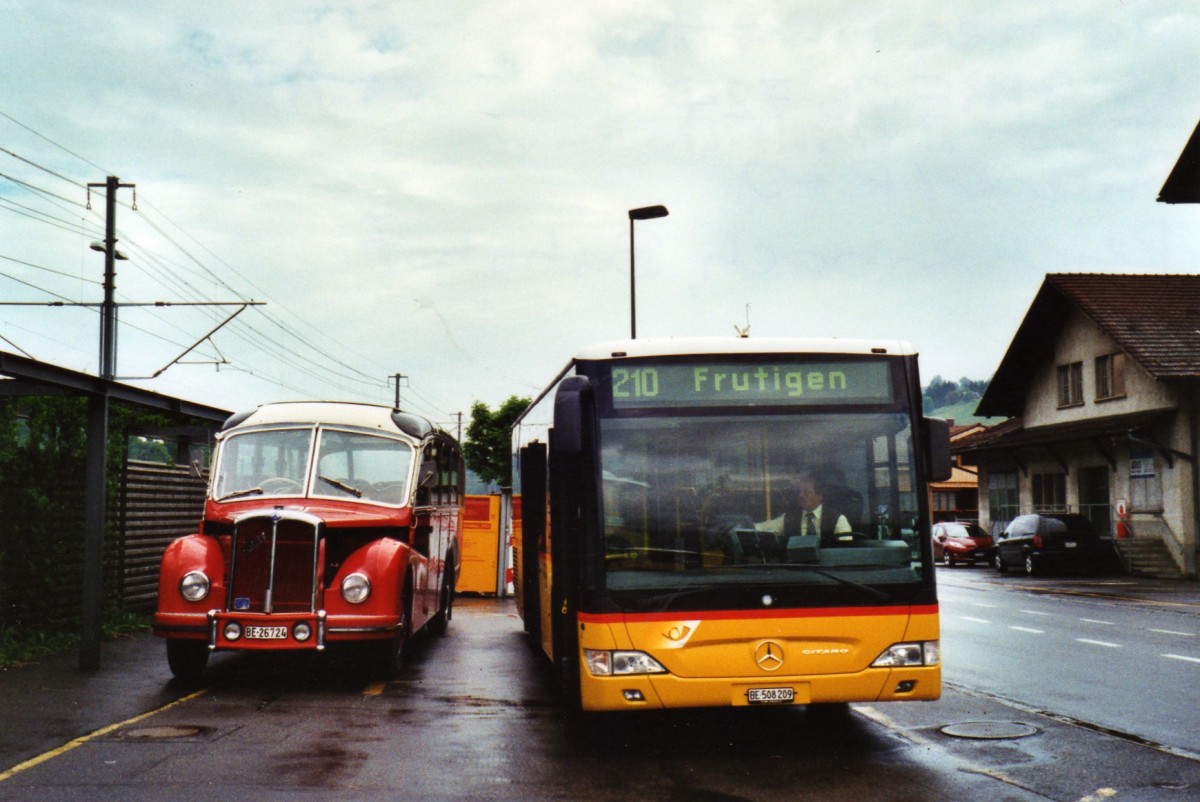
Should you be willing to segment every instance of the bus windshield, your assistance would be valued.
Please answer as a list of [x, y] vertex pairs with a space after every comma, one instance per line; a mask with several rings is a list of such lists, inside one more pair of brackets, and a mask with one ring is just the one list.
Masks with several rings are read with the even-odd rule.
[[601, 421], [601, 462], [605, 584], [617, 603], [673, 599], [681, 594], [733, 587], [800, 593], [835, 589], [866, 604], [920, 586], [925, 580], [917, 523], [918, 511], [911, 421], [904, 411], [757, 412], [725, 415], [610, 417]]
[[400, 505], [405, 502], [413, 461], [413, 446], [394, 438], [365, 433], [321, 428], [315, 472], [310, 469], [314, 429], [307, 427], [250, 431], [231, 435], [222, 442], [212, 494], [218, 502], [256, 496], [293, 496], [308, 495]]

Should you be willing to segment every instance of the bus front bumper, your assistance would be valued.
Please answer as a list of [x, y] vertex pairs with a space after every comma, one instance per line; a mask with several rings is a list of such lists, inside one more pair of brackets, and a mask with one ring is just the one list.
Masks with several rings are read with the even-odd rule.
[[833, 703], [889, 701], [932, 701], [941, 697], [941, 669], [939, 665], [898, 668], [871, 668], [858, 673], [817, 676], [784, 676], [769, 678], [683, 678], [667, 674], [596, 677], [583, 672], [581, 678], [581, 701], [584, 710], [603, 711], [700, 707], [782, 706]]

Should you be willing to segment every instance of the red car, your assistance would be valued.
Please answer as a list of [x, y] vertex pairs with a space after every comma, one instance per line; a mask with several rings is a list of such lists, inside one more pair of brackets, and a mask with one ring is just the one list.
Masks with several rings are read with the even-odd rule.
[[984, 529], [976, 524], [957, 522], [942, 522], [934, 525], [932, 532], [932, 542], [935, 561], [951, 567], [959, 563], [973, 564], [977, 561], [988, 564], [993, 546], [993, 539]]

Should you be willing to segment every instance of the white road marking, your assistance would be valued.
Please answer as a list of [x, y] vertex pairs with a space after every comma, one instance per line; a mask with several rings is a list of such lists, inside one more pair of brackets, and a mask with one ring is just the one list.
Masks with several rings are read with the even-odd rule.
[[1178, 660], [1200, 664], [1200, 658], [1173, 654], [1162, 654], [1161, 656], [1166, 658]]
[[1111, 626], [1116, 624], [1110, 621], [1101, 620], [1085, 618], [1081, 618], [1080, 621], [1082, 622], [1102, 625]]
[[1195, 633], [1152, 628], [1148, 631], [1161, 634], [1165, 634], [1186, 637], [1195, 637]]
[[1022, 612], [1030, 615], [1050, 617], [1054, 614], [1046, 612], [1031, 610], [1026, 609], [1021, 611]]
[[1077, 638], [1076, 641], [1082, 643], [1092, 645], [1101, 646], [1109, 648], [1122, 648], [1122, 644], [1081, 638]]
[[990, 621], [985, 619], [978, 618], [967, 616], [960, 616], [960, 619], [966, 621], [970, 622], [986, 624], [990, 623]]
[[1035, 634], [1044, 634], [1043, 630], [1036, 629], [1018, 626], [1010, 626], [1009, 629], [1017, 631]]

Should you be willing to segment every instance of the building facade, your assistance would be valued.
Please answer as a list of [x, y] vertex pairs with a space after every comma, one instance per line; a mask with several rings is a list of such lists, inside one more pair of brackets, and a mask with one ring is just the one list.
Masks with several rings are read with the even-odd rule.
[[1103, 537], [1113, 537], [1137, 573], [1196, 577], [1200, 492], [1195, 461], [1200, 409], [1200, 276], [1160, 275], [1048, 274], [978, 406], [977, 415], [1010, 417], [1007, 422], [955, 442], [953, 450], [978, 471], [980, 520], [995, 532], [1017, 515], [1032, 512], [1079, 512], [1089, 517]]

